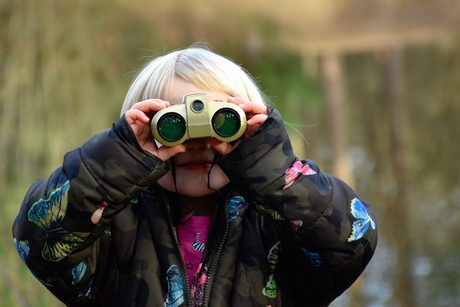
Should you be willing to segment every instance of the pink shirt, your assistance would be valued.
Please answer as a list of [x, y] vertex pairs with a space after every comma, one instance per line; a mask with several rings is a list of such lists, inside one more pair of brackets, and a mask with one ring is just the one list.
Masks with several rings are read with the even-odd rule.
[[196, 272], [199, 269], [206, 242], [211, 221], [211, 216], [192, 216], [179, 224], [178, 231], [178, 236], [180, 247], [184, 260], [187, 271], [190, 286], [192, 286]]

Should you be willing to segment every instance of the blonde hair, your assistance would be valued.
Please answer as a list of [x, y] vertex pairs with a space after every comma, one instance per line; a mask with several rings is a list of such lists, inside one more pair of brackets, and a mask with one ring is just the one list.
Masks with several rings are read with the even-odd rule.
[[139, 101], [155, 98], [164, 99], [171, 91], [174, 78], [178, 77], [197, 86], [209, 91], [223, 92], [235, 97], [242, 97], [254, 102], [266, 104], [266, 98], [254, 80], [246, 70], [232, 61], [211, 51], [207, 44], [203, 43], [199, 44], [195, 44], [188, 48], [174, 51], [162, 56], [155, 58], [146, 64], [144, 68], [140, 71], [133, 81], [123, 103], [121, 114], [123, 114]]

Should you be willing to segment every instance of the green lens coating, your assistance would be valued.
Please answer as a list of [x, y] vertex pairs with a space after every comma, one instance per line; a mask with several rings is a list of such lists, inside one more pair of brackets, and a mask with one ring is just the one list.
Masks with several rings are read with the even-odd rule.
[[186, 131], [186, 127], [184, 118], [178, 114], [174, 113], [168, 113], [161, 117], [158, 121], [158, 132], [161, 137], [165, 140], [169, 142], [174, 142], [182, 138]]
[[236, 134], [239, 130], [241, 125], [240, 118], [237, 112], [231, 109], [223, 108], [216, 112], [213, 117], [212, 122], [213, 127], [215, 132], [219, 135], [223, 137], [230, 137]]

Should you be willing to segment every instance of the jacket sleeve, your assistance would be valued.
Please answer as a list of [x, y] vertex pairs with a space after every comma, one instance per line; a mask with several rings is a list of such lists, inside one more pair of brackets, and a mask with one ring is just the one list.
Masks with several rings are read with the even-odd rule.
[[145, 188], [150, 185], [169, 170], [169, 165], [141, 148], [127, 121], [122, 117], [111, 128], [96, 135], [80, 147], [68, 153], [64, 157], [62, 166], [53, 172], [49, 178], [37, 180], [28, 191], [13, 226], [13, 236], [17, 251], [32, 273], [41, 282], [59, 299], [69, 305], [81, 303], [84, 298], [94, 296], [91, 285], [94, 275], [103, 265], [106, 259], [99, 259], [99, 255], [105, 254], [100, 249], [107, 247], [109, 228], [112, 217], [122, 210]]
[[269, 117], [253, 136], [245, 140], [234, 150], [218, 163], [246, 200], [252, 205], [265, 217], [271, 220], [280, 238], [283, 247], [275, 270], [288, 272], [288, 279], [280, 277], [279, 286], [290, 289], [300, 306], [326, 306], [348, 288], [361, 274], [370, 260], [375, 250], [377, 242], [377, 230], [372, 208], [360, 199], [348, 185], [339, 179], [321, 172], [313, 160], [301, 160], [295, 156], [281, 117], [277, 110], [269, 107]]

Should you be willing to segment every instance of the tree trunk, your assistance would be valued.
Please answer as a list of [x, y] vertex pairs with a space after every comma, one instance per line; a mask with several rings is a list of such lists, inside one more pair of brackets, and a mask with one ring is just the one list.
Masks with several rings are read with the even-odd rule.
[[[348, 115], [346, 103], [345, 83], [344, 81], [342, 64], [340, 54], [333, 52], [323, 53], [320, 57], [320, 67], [325, 89], [326, 100], [329, 130], [333, 155], [332, 168], [332, 174], [340, 178], [353, 187], [355, 182], [348, 153], [349, 152], [348, 129]], [[361, 276], [347, 292], [350, 296], [349, 306], [363, 306], [363, 299], [361, 289], [363, 278]]]
[[345, 101], [346, 100], [344, 79], [343, 75], [340, 54], [333, 52], [328, 52], [321, 55], [320, 59], [321, 71], [324, 84], [326, 99], [329, 132], [330, 136], [333, 155], [332, 168], [332, 174], [347, 182], [350, 186], [354, 186], [354, 178], [352, 175], [350, 163], [348, 155], [348, 114]]
[[401, 50], [393, 48], [387, 51], [386, 58], [386, 68], [388, 103], [388, 112], [390, 136], [390, 151], [389, 156], [391, 164], [391, 172], [390, 176], [391, 184], [395, 184], [396, 189], [391, 191], [386, 199], [387, 213], [386, 219], [391, 238], [398, 256], [397, 261], [398, 266], [397, 271], [397, 279], [394, 299], [398, 301], [400, 307], [416, 307], [416, 302], [414, 298], [414, 287], [411, 275], [411, 261], [412, 257], [410, 239], [408, 226], [408, 201], [406, 183], [406, 137], [405, 133], [406, 121], [406, 112], [403, 100], [403, 84]]

